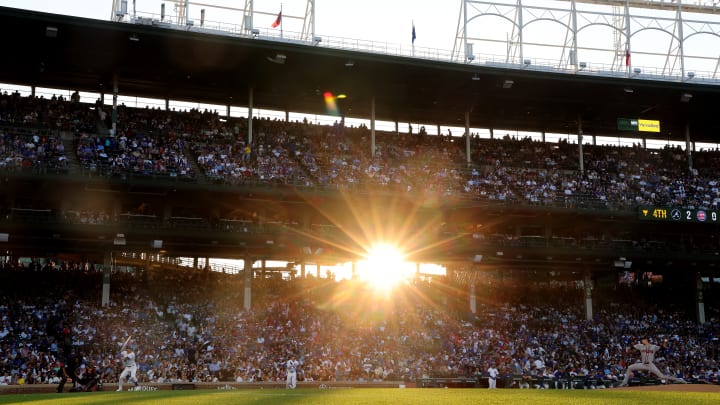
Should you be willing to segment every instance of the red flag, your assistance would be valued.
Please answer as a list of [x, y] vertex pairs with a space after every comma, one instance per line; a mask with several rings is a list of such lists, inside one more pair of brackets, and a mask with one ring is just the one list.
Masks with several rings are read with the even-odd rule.
[[630, 57], [631, 57], [629, 49], [626, 49], [625, 59], [626, 67], [629, 67], [630, 65]]
[[282, 17], [282, 11], [280, 11], [276, 19], [272, 24], [271, 27], [274, 28], [278, 27], [281, 23]]

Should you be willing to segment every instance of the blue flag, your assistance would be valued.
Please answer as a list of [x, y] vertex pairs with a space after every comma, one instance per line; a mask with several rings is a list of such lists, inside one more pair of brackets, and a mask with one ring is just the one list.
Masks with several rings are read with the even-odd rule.
[[413, 23], [412, 30], [412, 41], [413, 45], [416, 38], [416, 33], [414, 24]]

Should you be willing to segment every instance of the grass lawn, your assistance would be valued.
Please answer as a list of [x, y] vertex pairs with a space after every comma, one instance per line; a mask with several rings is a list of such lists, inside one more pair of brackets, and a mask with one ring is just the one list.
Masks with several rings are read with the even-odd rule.
[[386, 404], [392, 405], [407, 404], [417, 405], [424, 404], [496, 404], [500, 405], [523, 404], [548, 404], [552, 405], [573, 404], [646, 404], [650, 405], [703, 404], [720, 404], [720, 394], [714, 393], [684, 392], [658, 392], [615, 390], [512, 390], [460, 389], [395, 389], [347, 388], [345, 389], [301, 389], [290, 391], [282, 389], [222, 390], [131, 392], [106, 391], [94, 393], [32, 394], [0, 395], [0, 404], [36, 404], [40, 405], [61, 404], [73, 405], [80, 404], [95, 404], [99, 405], [116, 404], [183, 404], [187, 405], [220, 404]]

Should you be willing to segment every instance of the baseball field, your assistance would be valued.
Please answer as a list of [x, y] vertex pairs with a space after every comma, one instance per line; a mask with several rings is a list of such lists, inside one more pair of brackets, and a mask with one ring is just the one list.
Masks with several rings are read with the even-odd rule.
[[0, 404], [37, 404], [41, 405], [62, 404], [98, 404], [184, 404], [188, 405], [221, 404], [390, 404], [492, 404], [504, 405], [513, 404], [645, 404], [652, 405], [701, 404], [720, 404], [720, 385], [673, 385], [668, 386], [594, 390], [543, 390], [431, 389], [366, 388], [310, 389], [287, 390], [283, 389], [206, 390], [186, 391], [121, 392], [109, 391], [86, 393], [40, 394], [12, 394], [0, 396]]

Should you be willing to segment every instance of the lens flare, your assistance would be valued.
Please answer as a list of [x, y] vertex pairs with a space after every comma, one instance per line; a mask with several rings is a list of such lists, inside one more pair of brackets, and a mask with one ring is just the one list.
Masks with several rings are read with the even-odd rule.
[[336, 99], [331, 92], [324, 92], [323, 96], [324, 98], [326, 109], [327, 114], [333, 116], [340, 116], [337, 106], [335, 99], [336, 101]]
[[393, 289], [396, 285], [411, 278], [414, 272], [414, 267], [412, 263], [405, 262], [403, 254], [394, 246], [382, 243], [369, 248], [366, 260], [358, 262], [360, 278], [365, 280], [377, 290], [388, 292]]

